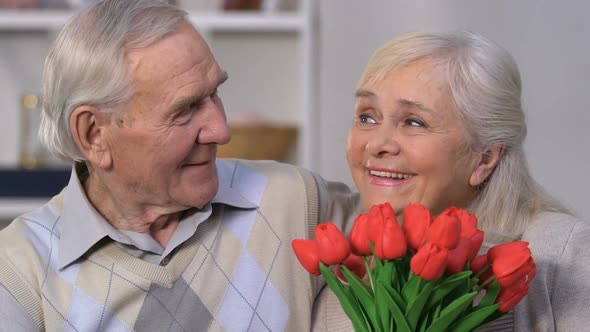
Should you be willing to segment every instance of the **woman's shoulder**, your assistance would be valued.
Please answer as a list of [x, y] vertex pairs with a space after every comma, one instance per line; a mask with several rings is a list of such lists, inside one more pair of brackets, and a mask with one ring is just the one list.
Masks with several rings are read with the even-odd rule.
[[537, 266], [537, 274], [531, 286], [529, 294], [517, 308], [515, 312], [516, 320], [528, 328], [531, 322], [535, 322], [535, 327], [528, 330], [586, 331], [590, 312], [588, 297], [590, 286], [588, 279], [590, 272], [590, 265], [583, 263], [590, 261], [590, 247], [587, 242], [590, 237], [590, 228], [587, 222], [573, 216], [565, 214], [544, 212], [537, 216], [525, 232], [522, 239], [528, 241]]
[[523, 238], [527, 238], [541, 236], [541, 237], [548, 236], [555, 236], [556, 234], [563, 234], [565, 235], [573, 232], [577, 229], [584, 229], [589, 227], [588, 223], [572, 215], [558, 212], [539, 212], [533, 219], [523, 234]]
[[[529, 242], [532, 250], [544, 256], [556, 256], [552, 258], [557, 258], [562, 255], [567, 247], [576, 246], [586, 242], [585, 241], [590, 235], [590, 225], [586, 222], [572, 215], [554, 212], [541, 212], [535, 217], [522, 236], [522, 240]], [[587, 248], [588, 247], [584, 244], [581, 249]]]

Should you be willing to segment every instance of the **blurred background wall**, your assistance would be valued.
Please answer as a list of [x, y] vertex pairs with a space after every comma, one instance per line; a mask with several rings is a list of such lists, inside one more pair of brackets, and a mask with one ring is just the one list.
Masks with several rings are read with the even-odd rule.
[[[402, 32], [421, 30], [446, 30], [463, 29], [479, 32], [503, 46], [516, 58], [522, 73], [524, 106], [528, 118], [529, 132], [525, 145], [532, 171], [541, 184], [585, 218], [590, 219], [590, 177], [586, 174], [590, 161], [590, 134], [587, 129], [590, 119], [589, 82], [590, 72], [590, 23], [587, 19], [590, 1], [506, 0], [483, 1], [463, 0], [319, 0], [271, 0], [253, 1], [261, 6], [258, 10], [239, 13], [222, 11], [220, 3], [236, 2], [223, 0], [176, 0], [177, 4], [190, 11], [191, 17], [202, 29], [220, 63], [230, 72], [230, 79], [221, 90], [229, 120], [234, 125], [253, 124], [263, 129], [236, 133], [234, 142], [249, 142], [245, 145], [260, 150], [282, 140], [287, 148], [279, 148], [277, 158], [308, 167], [327, 178], [352, 184], [345, 158], [345, 139], [352, 120], [356, 83], [371, 54], [385, 42]], [[72, 12], [65, 5], [81, 6], [95, 0], [0, 0], [0, 4], [37, 1], [46, 8], [23, 11], [0, 9], [0, 104], [3, 118], [0, 122], [0, 172], [13, 179], [13, 171], [21, 169], [22, 131], [21, 97], [26, 92], [40, 93], [41, 73], [47, 49], [57, 30]], [[10, 192], [0, 197], [0, 219], [8, 219], [44, 201], [47, 197], [37, 197], [30, 205], [21, 197], [11, 199]], [[0, 181], [0, 190], [7, 183]]]
[[319, 172], [326, 177], [352, 183], [345, 160], [345, 141], [352, 119], [356, 84], [372, 52], [399, 33], [418, 30], [436, 31], [440, 30], [461, 29], [479, 32], [507, 49], [516, 59], [519, 65], [523, 82], [523, 100], [529, 129], [525, 147], [532, 173], [541, 184], [553, 194], [564, 201], [586, 219], [590, 219], [590, 124], [590, 22], [586, 16], [590, 11], [590, 2], [584, 1], [509, 0], [477, 1], [466, 0], [408, 1], [375, 0], [371, 1], [339, 0], [324, 0], [320, 2], [320, 48], [319, 141]]

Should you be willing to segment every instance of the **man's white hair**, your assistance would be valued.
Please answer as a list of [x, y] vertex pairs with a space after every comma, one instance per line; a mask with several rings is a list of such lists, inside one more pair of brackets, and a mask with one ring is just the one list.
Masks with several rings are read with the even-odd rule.
[[130, 50], [142, 48], [149, 46], [188, 23], [187, 13], [159, 0], [105, 0], [86, 9], [71, 19], [58, 36], [49, 52], [45, 64], [43, 83], [43, 108], [39, 136], [40, 140], [52, 154], [67, 160], [81, 161], [85, 159], [73, 138], [70, 126], [70, 116], [75, 109], [82, 105], [90, 105], [106, 112], [111, 111], [130, 100], [134, 92], [133, 82], [130, 77], [125, 57]]

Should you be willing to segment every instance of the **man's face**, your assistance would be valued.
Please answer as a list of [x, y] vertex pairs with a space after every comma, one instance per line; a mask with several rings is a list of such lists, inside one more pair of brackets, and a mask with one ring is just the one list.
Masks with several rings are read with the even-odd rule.
[[202, 207], [214, 197], [218, 188], [218, 178], [215, 164], [217, 145], [229, 143], [230, 135], [222, 102], [217, 93], [217, 88], [226, 78], [226, 74], [219, 67], [204, 40], [192, 27], [186, 25], [179, 32], [169, 35], [152, 46], [130, 52], [127, 56], [130, 73], [134, 83], [135, 95], [122, 113], [114, 115], [106, 133], [113, 161], [111, 172], [115, 182], [129, 199], [146, 207], [161, 207], [163, 211], [180, 210], [190, 207]]

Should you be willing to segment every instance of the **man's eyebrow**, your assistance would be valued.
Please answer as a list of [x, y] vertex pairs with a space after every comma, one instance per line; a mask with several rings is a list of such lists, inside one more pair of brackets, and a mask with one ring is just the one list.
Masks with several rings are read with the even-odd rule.
[[228, 80], [229, 76], [227, 72], [228, 71], [223, 71], [218, 81], [217, 87], [218, 86], [219, 86], [226, 82]]
[[194, 95], [180, 100], [173, 105], [172, 109], [174, 114], [178, 113], [184, 110], [192, 104], [197, 102], [203, 98], [200, 96]]
[[[173, 109], [175, 113], [176, 113], [185, 109], [192, 104], [200, 101], [203, 97], [204, 96], [195, 95], [191, 96], [181, 100], [174, 104]], [[229, 76], [227, 72], [223, 71], [220, 77], [217, 82], [216, 88], [218, 87], [228, 80]]]
[[400, 98], [401, 99], [397, 99], [397, 103], [400, 107], [405, 108], [416, 108], [425, 111], [429, 112], [433, 112], [430, 108], [426, 107], [423, 103], [416, 101]]

